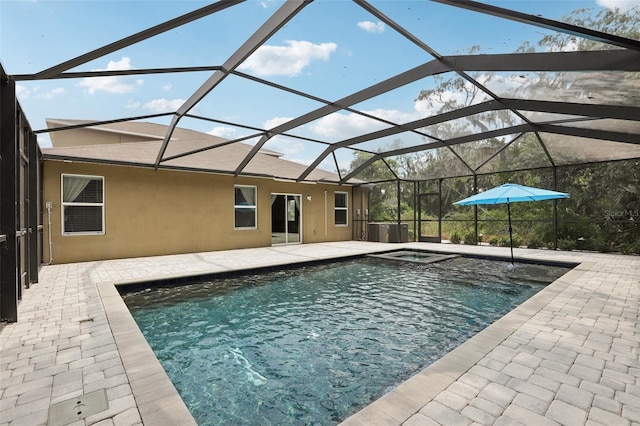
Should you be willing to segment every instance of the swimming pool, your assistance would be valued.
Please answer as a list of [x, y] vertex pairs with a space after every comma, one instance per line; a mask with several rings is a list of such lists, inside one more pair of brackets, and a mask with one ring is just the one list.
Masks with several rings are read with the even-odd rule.
[[335, 424], [374, 400], [449, 351], [566, 272], [567, 268], [519, 264], [513, 270], [508, 262], [458, 258], [431, 264], [418, 264], [371, 258], [304, 267], [282, 271], [248, 275], [171, 288], [143, 289], [122, 296], [166, 371], [199, 424]]

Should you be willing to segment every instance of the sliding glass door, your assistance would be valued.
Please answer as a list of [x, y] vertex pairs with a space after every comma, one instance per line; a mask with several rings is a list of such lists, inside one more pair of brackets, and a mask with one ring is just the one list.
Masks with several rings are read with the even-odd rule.
[[301, 228], [301, 195], [287, 194], [271, 194], [271, 201], [272, 225], [272, 245], [298, 243], [302, 243]]

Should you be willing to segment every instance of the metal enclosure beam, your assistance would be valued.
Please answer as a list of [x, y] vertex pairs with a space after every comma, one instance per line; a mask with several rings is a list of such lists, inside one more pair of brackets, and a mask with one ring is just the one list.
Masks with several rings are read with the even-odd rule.
[[507, 105], [511, 108], [527, 111], [541, 112], [555, 114], [565, 114], [571, 116], [581, 116], [595, 118], [601, 118], [640, 121], [640, 107], [636, 106], [627, 106], [596, 104], [583, 104], [567, 102], [514, 99], [503, 98], [503, 104]]
[[168, 144], [175, 129], [180, 119], [185, 115], [212, 90], [225, 79], [228, 74], [234, 70], [243, 62], [275, 33], [281, 28], [310, 2], [309, 0], [290, 0], [284, 4], [238, 49], [224, 62], [220, 71], [214, 72], [212, 76], [202, 85], [178, 108], [166, 134], [156, 160], [155, 167], [157, 168], [162, 160]]
[[556, 134], [600, 140], [617, 142], [631, 144], [640, 144], [637, 135], [628, 133], [607, 131], [596, 129], [575, 128], [548, 124], [533, 125], [525, 124], [468, 135], [447, 140], [436, 141], [431, 143], [403, 148], [383, 152], [375, 155], [368, 159], [342, 179], [341, 184], [354, 177], [372, 163], [379, 159], [426, 150], [452, 146], [485, 139], [523, 132], [539, 132]]
[[640, 52], [621, 50], [605, 50], [603, 51], [549, 52], [498, 54], [466, 55], [446, 56], [442, 59], [453, 67], [467, 71], [494, 72], [570, 72], [599, 71], [640, 71]]
[[19, 294], [17, 235], [18, 224], [17, 220], [18, 202], [18, 167], [19, 162], [17, 146], [17, 104], [15, 86], [15, 82], [6, 78], [3, 71], [0, 80], [0, 155], [2, 159], [0, 175], [0, 234], [5, 236], [4, 241], [0, 243], [0, 321], [17, 322], [17, 309]]
[[40, 191], [39, 181], [40, 177], [39, 169], [40, 163], [39, 158], [40, 151], [37, 142], [37, 136], [30, 131], [28, 142], [28, 154], [29, 158], [28, 175], [28, 238], [29, 284], [39, 282], [38, 273], [41, 262], [39, 236], [41, 229], [40, 224], [42, 216], [41, 212]]
[[[322, 107], [275, 127], [269, 130], [269, 133], [278, 134], [288, 131], [323, 117], [340, 110], [347, 109], [353, 105], [364, 101], [429, 76], [439, 74], [450, 70], [441, 63], [437, 61], [431, 61], [390, 78], [384, 81], [352, 94], [333, 103]], [[297, 181], [303, 180], [313, 169], [309, 167]], [[236, 170], [236, 176], [244, 167], [246, 164]], [[323, 157], [318, 164], [325, 158]], [[325, 156], [329, 154], [328, 151]]]
[[482, 13], [535, 26], [576, 36], [628, 49], [640, 51], [640, 41], [626, 38], [578, 26], [533, 15], [523, 13], [490, 5], [469, 0], [432, 0], [432, 1]]
[[497, 101], [493, 100], [487, 102], [478, 104], [452, 111], [418, 120], [404, 124], [358, 136], [338, 142], [332, 144], [328, 147], [320, 154], [316, 158], [296, 180], [300, 181], [307, 177], [327, 156], [338, 149], [347, 147], [372, 140], [390, 136], [435, 124], [491, 110], [501, 109], [501, 105]]
[[35, 74], [36, 79], [41, 79], [50, 78], [75, 67], [139, 42], [203, 17], [243, 2], [246, 0], [222, 0], [183, 15], [150, 28], [97, 49]]

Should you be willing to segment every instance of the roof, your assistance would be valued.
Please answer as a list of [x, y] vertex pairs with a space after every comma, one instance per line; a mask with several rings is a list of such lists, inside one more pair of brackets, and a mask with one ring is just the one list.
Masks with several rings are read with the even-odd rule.
[[[93, 125], [96, 121], [86, 120], [58, 119], [48, 118], [47, 122], [49, 129], [85, 129], [107, 133], [136, 136], [140, 138], [144, 138], [150, 141], [155, 140], [162, 140], [167, 132], [167, 126], [155, 123], [140, 121], [119, 121], [97, 125]], [[199, 140], [205, 140], [212, 146], [228, 142], [228, 139], [205, 133], [185, 128], [177, 127], [172, 135], [172, 141], [182, 141], [194, 139]], [[278, 157], [282, 157], [282, 153], [263, 148], [259, 151], [263, 154]], [[53, 145], [56, 148], [56, 132], [52, 132], [51, 137]]]
[[[153, 168], [155, 163], [158, 151], [163, 143], [162, 138], [166, 132], [167, 126], [144, 122], [120, 122], [88, 128], [94, 131], [134, 135], [147, 137], [152, 140], [146, 141], [96, 145], [64, 146], [49, 148], [42, 148], [43, 158], [50, 160], [72, 160], [92, 163], [122, 165]], [[159, 167], [163, 169], [183, 170], [231, 174], [253, 147], [240, 142], [231, 143], [226, 139], [187, 129], [177, 128], [174, 133], [165, 153], [165, 159]], [[260, 150], [253, 158], [244, 171], [245, 175], [295, 180], [308, 166], [281, 159], [279, 153], [267, 150]], [[340, 182], [340, 175], [318, 169], [308, 179], [312, 181]], [[85, 120], [72, 120], [50, 119], [50, 125], [70, 127], [87, 124]], [[353, 180], [349, 183], [362, 183], [362, 181]]]
[[[340, 183], [366, 175], [367, 169], [410, 154], [426, 167], [418, 171], [390, 172], [398, 179], [425, 179], [640, 158], [640, 8], [614, 12], [607, 17], [626, 24], [591, 27], [596, 20], [563, 21], [525, 12], [529, 2], [510, 2], [514, 10], [472, 1], [438, 0], [429, 2], [317, 1], [285, 1], [263, 23], [245, 30], [251, 35], [241, 40], [226, 40], [233, 51], [224, 58], [193, 67], [194, 57], [184, 63], [125, 70], [81, 70], [99, 58], [160, 36], [171, 37], [173, 28], [188, 33], [194, 21], [212, 18], [210, 28], [240, 25], [228, 14], [244, 2], [235, 1], [214, 3], [32, 74], [11, 75], [16, 82], [80, 78], [84, 79], [192, 73], [202, 78], [174, 111], [150, 116], [123, 116], [114, 120], [82, 124], [104, 128], [104, 123], [120, 122], [123, 130], [140, 119], [165, 120], [164, 134], [155, 133], [157, 126], [139, 131], [163, 139], [129, 148], [141, 164], [156, 167], [191, 167], [235, 174], [283, 175], [299, 181], [327, 177], [320, 167], [329, 167]], [[327, 25], [319, 16], [341, 16], [341, 9], [356, 8], [365, 22], [378, 22], [393, 32], [393, 45], [372, 45], [369, 55], [396, 58], [386, 75], [381, 68], [350, 76], [348, 66], [327, 67], [327, 72], [309, 73], [308, 79], [333, 79], [335, 88], [329, 93], [315, 93], [313, 83], [298, 87], [290, 80], [264, 77], [244, 66], [261, 47], [280, 39], [304, 39], [305, 30]], [[521, 33], [541, 32], [543, 41], [523, 40], [522, 48], [507, 52], [496, 44], [476, 55], [472, 40], [461, 37], [458, 45], [471, 53], [437, 48], [447, 36], [421, 24], [438, 15], [444, 7], [456, 13], [459, 20], [450, 23], [453, 39], [457, 25], [492, 25], [488, 30], [504, 43]], [[202, 141], [188, 141], [180, 127], [198, 122], [219, 123], [247, 131], [247, 136], [220, 143], [220, 147], [177, 159], [174, 155], [206, 147]], [[315, 158], [306, 168], [294, 163], [267, 164], [262, 148], [277, 137], [309, 147]], [[356, 115], [360, 122], [354, 133], [311, 137], [304, 130], [321, 127], [328, 120], [339, 120]], [[421, 117], [393, 114], [388, 94], [405, 93], [407, 102], [422, 101]], [[224, 105], [205, 115], [203, 103], [216, 104], [216, 94], [232, 79], [237, 90], [237, 107]], [[110, 147], [56, 151], [60, 154], [126, 160]], [[271, 117], [288, 117], [277, 124], [244, 123], [241, 111], [258, 110]], [[292, 116], [287, 109], [287, 100], [292, 98], [307, 100], [311, 107]], [[363, 158], [344, 173], [339, 172], [338, 158]], [[340, 78], [363, 81], [357, 91], [344, 92]], [[428, 169], [430, 163], [447, 157], [446, 167]], [[252, 95], [258, 90], [271, 94], [262, 102]], [[198, 37], [203, 37], [203, 25], [193, 28]], [[252, 148], [241, 144], [250, 139]], [[35, 133], [50, 133], [50, 128]]]

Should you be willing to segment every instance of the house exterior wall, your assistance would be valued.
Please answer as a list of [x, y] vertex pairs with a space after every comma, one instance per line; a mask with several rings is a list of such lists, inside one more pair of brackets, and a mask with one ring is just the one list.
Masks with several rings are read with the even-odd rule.
[[[157, 170], [122, 166], [45, 160], [43, 166], [43, 203], [51, 202], [51, 243], [52, 263], [64, 263], [246, 248], [271, 246], [271, 193], [301, 194], [302, 203], [302, 243], [349, 240], [360, 233], [354, 231], [354, 219], [358, 209], [366, 205], [366, 190], [356, 187], [325, 184], [307, 184], [277, 181], [272, 179], [241, 177], [180, 171]], [[104, 176], [104, 235], [62, 235], [62, 220], [61, 179], [62, 174]], [[234, 185], [252, 185], [257, 187], [257, 229], [234, 230]], [[336, 226], [334, 222], [334, 195], [336, 191], [348, 193], [348, 226]], [[48, 212], [44, 208], [44, 262], [50, 261]]]
[[56, 147], [70, 147], [75, 146], [98, 145], [137, 142], [143, 142], [160, 139], [141, 135], [112, 132], [97, 130], [90, 128], [80, 128], [76, 129], [54, 132], [50, 133], [52, 145]]

